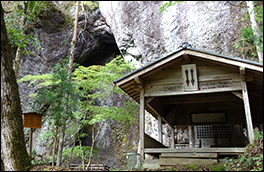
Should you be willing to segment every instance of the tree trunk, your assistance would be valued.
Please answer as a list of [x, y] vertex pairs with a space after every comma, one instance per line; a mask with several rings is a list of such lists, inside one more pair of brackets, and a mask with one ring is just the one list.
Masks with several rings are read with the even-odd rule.
[[55, 158], [56, 150], [57, 140], [58, 126], [58, 119], [56, 122], [55, 136], [54, 138], [53, 149], [53, 153], [52, 162], [52, 166], [54, 166]]
[[[79, 1], [77, 1], [76, 7], [75, 22], [73, 36], [71, 44], [71, 52], [68, 67], [68, 76], [69, 80], [71, 79], [71, 75], [73, 66], [74, 56], [75, 50], [75, 46], [77, 39], [77, 33], [78, 19], [79, 5]], [[63, 148], [65, 132], [66, 124], [64, 124], [61, 128], [61, 132], [59, 145], [57, 159], [57, 164], [55, 165], [59, 166], [61, 165], [62, 157]]]
[[64, 140], [65, 132], [66, 124], [63, 124], [61, 128], [61, 132], [59, 144], [58, 147], [59, 145], [58, 149], [57, 160], [56, 166], [61, 166], [62, 156], [63, 148]]
[[76, 7], [75, 20], [74, 29], [73, 36], [71, 44], [71, 51], [68, 67], [68, 75], [69, 79], [71, 79], [71, 75], [73, 66], [74, 56], [75, 50], [75, 46], [77, 39], [77, 33], [78, 19], [79, 5], [79, 1], [77, 1]]
[[1, 171], [5, 171], [5, 170], [2, 158], [1, 159]]
[[84, 157], [85, 157], [84, 152], [82, 149], [82, 142], [80, 138], [79, 136], [79, 138], [80, 147], [82, 154], [82, 160], [83, 170], [85, 168], [85, 164]]
[[90, 152], [89, 157], [88, 164], [87, 162], [86, 170], [88, 170], [91, 163], [92, 158], [93, 150], [95, 143], [95, 142], [98, 137], [100, 132], [101, 132], [103, 124], [103, 121], [100, 125], [100, 126], [97, 132], [96, 136], [94, 136], [95, 124], [93, 125], [92, 130], [92, 143]]
[[19, 94], [18, 87], [15, 76], [12, 63], [11, 48], [7, 37], [7, 33], [4, 18], [3, 9], [1, 3], [1, 144], [2, 156], [5, 170], [10, 171], [20, 171], [29, 170], [31, 167], [31, 161], [26, 149], [25, 142], [23, 127], [23, 123], [21, 107]]
[[[257, 23], [255, 19], [255, 17], [254, 6], [253, 1], [246, 1], [247, 3], [249, 15], [250, 16], [251, 26], [253, 30], [254, 36], [259, 37], [260, 37], [258, 24]], [[259, 60], [259, 62], [263, 62], [263, 52], [260, 52], [260, 48], [256, 43], [257, 52]]]

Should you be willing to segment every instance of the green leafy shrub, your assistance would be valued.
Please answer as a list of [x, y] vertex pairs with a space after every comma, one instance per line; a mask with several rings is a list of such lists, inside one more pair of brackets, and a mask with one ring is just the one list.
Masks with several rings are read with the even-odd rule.
[[246, 146], [246, 152], [243, 154], [239, 155], [237, 159], [232, 159], [228, 158], [228, 163], [226, 163], [224, 164], [226, 172], [227, 171], [263, 171], [263, 131], [258, 131], [260, 132], [254, 132], [255, 137], [253, 143]]

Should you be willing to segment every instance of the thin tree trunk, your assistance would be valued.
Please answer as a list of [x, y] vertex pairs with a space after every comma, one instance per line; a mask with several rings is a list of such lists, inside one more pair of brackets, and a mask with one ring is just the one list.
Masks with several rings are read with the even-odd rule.
[[56, 150], [57, 140], [58, 126], [58, 119], [56, 122], [55, 136], [54, 139], [53, 152], [52, 162], [52, 166], [54, 166], [55, 158]]
[[[258, 24], [257, 23], [255, 19], [255, 15], [253, 1], [245, 1], [247, 2], [248, 10], [250, 16], [251, 26], [253, 30], [253, 32], [255, 37], [260, 37]], [[260, 52], [260, 48], [256, 43], [257, 52], [259, 60], [259, 62], [263, 62], [263, 52]]]
[[31, 169], [31, 161], [26, 149], [23, 127], [23, 123], [21, 107], [20, 99], [19, 95], [18, 86], [13, 68], [10, 43], [7, 36], [6, 25], [5, 25], [3, 9], [1, 3], [1, 148], [2, 154], [1, 158], [3, 159], [4, 169], [8, 171], [23, 171]]
[[[69, 80], [71, 79], [71, 75], [73, 66], [74, 56], [75, 50], [75, 46], [77, 38], [77, 33], [78, 19], [79, 5], [79, 1], [77, 1], [76, 5], [76, 9], [75, 20], [74, 29], [73, 38], [71, 44], [71, 52], [68, 67], [68, 76]], [[63, 145], [65, 133], [66, 124], [62, 126], [61, 131], [59, 147], [58, 151], [57, 162], [57, 166], [60, 166], [61, 164], [62, 157]]]
[[[22, 54], [24, 48], [23, 48], [20, 46], [18, 46], [16, 53], [14, 64], [13, 69], [14, 67], [15, 77], [17, 78], [18, 73], [20, 66], [21, 62]], [[23, 11], [26, 16], [27, 13], [28, 3], [27, 1], [23, 1], [24, 3], [24, 9]], [[25, 27], [26, 23], [26, 18], [25, 16], [23, 17], [22, 15], [22, 25]], [[24, 28], [22, 31], [22, 35], [24, 35], [26, 30], [26, 28]]]
[[61, 128], [61, 131], [59, 144], [57, 158], [57, 162], [56, 166], [61, 166], [62, 157], [63, 147], [65, 134], [65, 130], [66, 126], [65, 125], [67, 124], [63, 124]]
[[79, 5], [79, 1], [77, 1], [76, 7], [75, 20], [74, 29], [73, 36], [71, 44], [71, 51], [68, 67], [68, 75], [69, 79], [71, 79], [71, 75], [73, 66], [74, 56], [75, 50], [75, 46], [77, 39], [77, 33], [78, 19]]
[[[76, 130], [77, 132], [75, 135], [75, 138], [73, 143], [74, 143], [72, 146], [70, 155], [69, 160], [69, 165], [67, 166], [70, 166], [72, 158], [72, 153], [75, 146], [75, 143], [77, 139], [79, 136], [78, 130], [79, 131], [82, 125], [83, 124], [79, 125], [78, 129]], [[81, 132], [80, 132], [81, 134], [84, 129], [85, 128], [83, 128]], [[85, 117], [86, 119], [86, 114]]]
[[80, 147], [82, 154], [82, 158], [83, 170], [85, 168], [84, 155], [84, 151], [82, 149], [82, 143], [80, 137], [79, 138]]
[[100, 128], [100, 129], [97, 133], [95, 137], [94, 136], [94, 132], [95, 124], [93, 125], [92, 130], [92, 143], [90, 152], [89, 157], [88, 163], [86, 167], [86, 169], [87, 171], [91, 163], [93, 151], [94, 146], [95, 142], [98, 137], [100, 132], [101, 132], [101, 130], [103, 124], [102, 122], [99, 128]]

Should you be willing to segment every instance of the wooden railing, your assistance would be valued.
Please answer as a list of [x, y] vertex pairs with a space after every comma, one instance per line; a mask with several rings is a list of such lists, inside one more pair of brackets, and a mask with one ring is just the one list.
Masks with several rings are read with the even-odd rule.
[[[183, 149], [194, 148], [189, 146], [191, 145], [189, 144], [175, 144], [175, 148], [178, 149]], [[195, 148], [200, 148], [201, 145], [199, 144], [195, 144], [195, 146], [194, 144]]]
[[175, 144], [175, 148], [178, 149], [184, 149], [189, 148], [189, 144]]

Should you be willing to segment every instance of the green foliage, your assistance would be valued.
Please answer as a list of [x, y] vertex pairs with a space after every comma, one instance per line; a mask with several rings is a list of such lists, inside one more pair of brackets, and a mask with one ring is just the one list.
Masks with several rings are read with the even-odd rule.
[[31, 154], [31, 156], [33, 160], [30, 162], [34, 165], [41, 165], [46, 164], [43, 160], [43, 159], [42, 155], [36, 154], [36, 151], [34, 147], [33, 148]]
[[54, 138], [55, 134], [54, 132], [50, 130], [46, 130], [38, 139], [39, 140], [43, 140], [47, 139], [48, 140], [52, 140]]
[[[79, 66], [73, 73], [71, 83], [68, 79], [68, 75], [66, 69], [67, 60], [60, 59], [61, 63], [57, 63], [54, 69], [54, 73], [52, 74], [34, 75], [36, 76], [28, 75], [23, 77], [17, 82], [29, 82], [29, 86], [37, 82], [36, 86], [39, 87], [38, 93], [32, 97], [31, 105], [33, 111], [36, 111], [42, 114], [46, 112], [46, 119], [48, 119], [50, 123], [54, 125], [56, 120], [59, 120], [59, 125], [63, 125], [66, 121], [71, 126], [65, 130], [66, 134], [71, 135], [77, 134], [77, 138], [86, 137], [88, 134], [82, 133], [78, 136], [77, 128], [81, 125], [85, 126], [87, 124], [92, 125], [99, 122], [104, 122], [107, 120], [124, 121], [122, 122], [130, 123], [134, 121], [137, 113], [135, 113], [136, 107], [138, 106], [136, 102], [126, 95], [119, 87], [115, 87], [113, 81], [136, 69], [131, 63], [126, 63], [120, 55], [104, 66], [96, 65], [88, 67]], [[74, 148], [74, 156], [80, 156], [84, 152], [87, 156], [91, 149], [92, 148], [82, 146], [82, 150], [78, 146]], [[54, 137], [54, 130], [49, 130], [39, 139], [48, 139]], [[64, 159], [66, 162], [69, 158], [69, 150], [64, 150]], [[108, 99], [111, 99], [111, 105], [106, 103]], [[122, 141], [127, 142], [123, 138]]]
[[[18, 83], [31, 81], [28, 85], [28, 87], [33, 84], [37, 81], [40, 81], [39, 84], [36, 85], [36, 87], [47, 86], [49, 86], [53, 84], [51, 78], [52, 80], [52, 76], [54, 75], [50, 74], [44, 74], [40, 75], [26, 75], [22, 78], [17, 81]], [[58, 80], [57, 82], [59, 82]]]
[[254, 132], [255, 138], [254, 137], [254, 141], [252, 144], [248, 144], [246, 148], [246, 152], [243, 154], [239, 155], [237, 159], [227, 158], [228, 161], [229, 162], [224, 164], [226, 172], [227, 171], [263, 171], [263, 131], [259, 131], [261, 132]]
[[[24, 26], [19, 23], [21, 22], [17, 20], [20, 19], [23, 15], [25, 18], [25, 13], [24, 15], [23, 10], [15, 10], [15, 11], [11, 13], [13, 14], [6, 17], [5, 16], [6, 27], [8, 35], [8, 37], [10, 41], [11, 47], [19, 47], [26, 48], [27, 46], [27, 44], [31, 44], [37, 50], [41, 49], [40, 41], [38, 41], [36, 37], [34, 37], [30, 34], [23, 34]], [[22, 53], [26, 55], [28, 55], [33, 54], [29, 51], [23, 51]]]
[[196, 169], [197, 167], [197, 165], [190, 165], [185, 168], [189, 169]]
[[29, 13], [28, 18], [28, 22], [32, 24], [37, 21], [39, 21], [38, 18], [40, 15], [41, 14], [46, 15], [46, 11], [48, 11], [49, 10], [48, 5], [51, 3], [48, 1], [28, 1], [28, 9]]
[[242, 52], [245, 53], [252, 53], [248, 55], [250, 56], [257, 57], [256, 51], [252, 50], [255, 48], [254, 43], [255, 38], [253, 30], [251, 27], [242, 27], [242, 34], [240, 39], [239, 40], [237, 45], [236, 46], [237, 49], [238, 47], [242, 48]]
[[159, 12], [161, 13], [165, 11], [167, 12], [169, 7], [175, 5], [175, 4], [183, 2], [184, 1], [168, 1], [170, 2], [166, 2], [159, 8]]
[[[78, 146], [74, 147], [72, 154], [73, 152], [73, 158], [77, 158], [82, 157], [83, 151], [88, 154], [90, 151], [91, 147], [89, 146], [82, 146], [82, 151], [79, 145], [76, 145]], [[70, 148], [63, 150], [63, 154], [62, 155], [64, 159], [66, 159], [70, 156], [71, 148]]]
[[[259, 47], [259, 51], [262, 52], [263, 52], [263, 4], [259, 5], [255, 5], [257, 4], [257, 1], [254, 2], [255, 6], [253, 9], [253, 11], [249, 11], [249, 14], [248, 14], [242, 19], [249, 20], [250, 20], [250, 16], [248, 15], [251, 14], [254, 10], [255, 18], [255, 19], [258, 24], [258, 29], [256, 28], [252, 28], [251, 26], [247, 27], [242, 27], [242, 34], [241, 38], [236, 46], [236, 48], [241, 48], [241, 49], [243, 53], [247, 53], [249, 57], [257, 57], [257, 51], [255, 47], [256, 45]], [[254, 33], [255, 32], [259, 34], [259, 36], [255, 36]]]
[[99, 1], [83, 1], [84, 8], [88, 10], [90, 13], [94, 11], [95, 9], [99, 8]]
[[[83, 154], [88, 155], [89, 155], [90, 151], [91, 151], [91, 147], [89, 146], [84, 146], [80, 147], [78, 144], [76, 147], [74, 147], [72, 154], [72, 158], [75, 159], [77, 159], [83, 156]], [[71, 154], [71, 148], [69, 148], [64, 150], [63, 149], [62, 157], [65, 162], [68, 162], [69, 160], [69, 158]], [[84, 160], [86, 162], [88, 161], [88, 157], [87, 159], [85, 155]], [[96, 153], [99, 151], [95, 150], [93, 151]]]
[[216, 164], [218, 165], [214, 165], [209, 171], [224, 171], [225, 169], [224, 165], [222, 164]]
[[48, 111], [46, 118], [49, 118], [49, 122], [53, 122], [53, 125], [58, 119], [59, 126], [64, 125], [67, 119], [73, 119], [73, 112], [76, 108], [78, 95], [76, 93], [76, 89], [73, 84], [69, 81], [68, 76], [66, 69], [68, 61], [67, 59], [60, 59], [61, 63], [57, 63], [54, 68], [54, 73], [52, 74], [34, 75], [36, 76], [27, 75], [20, 79], [18, 83], [32, 80], [29, 85], [30, 85], [36, 82], [41, 82], [36, 86], [41, 86], [38, 92], [37, 96], [32, 97], [31, 106], [33, 111], [36, 111], [42, 114], [47, 111]]
[[72, 78], [79, 88], [81, 88], [80, 93], [82, 99], [79, 103], [82, 114], [89, 112], [89, 118], [83, 120], [84, 125], [86, 123], [91, 125], [97, 122], [103, 122], [107, 120], [116, 120], [116, 121], [125, 119], [129, 122], [133, 121], [135, 117], [131, 114], [137, 105], [135, 101], [128, 99], [123, 101], [119, 101], [120, 105], [107, 106], [106, 102], [110, 95], [112, 98], [118, 94], [122, 94], [125, 96], [124, 92], [119, 88], [114, 86], [113, 81], [119, 78], [125, 74], [135, 69], [132, 65], [125, 63], [124, 59], [119, 56], [104, 66], [98, 66], [100, 65], [85, 67], [81, 66], [73, 72], [74, 77]]
[[[7, 8], [12, 8], [12, 12], [5, 15], [6, 28], [8, 33], [8, 37], [12, 48], [20, 47], [23, 48], [22, 54], [29, 56], [33, 54], [31, 51], [27, 50], [27, 45], [30, 44], [37, 50], [39, 50], [42, 48], [39, 40], [35, 37], [28, 33], [27, 32], [26, 30], [33, 29], [33, 24], [39, 22], [39, 18], [38, 17], [41, 13], [46, 11], [48, 9], [47, 5], [49, 1], [14, 1], [16, 2], [12, 2], [6, 3]], [[26, 19], [26, 24], [22, 23], [21, 17]], [[23, 6], [22, 3], [23, 2]]]

